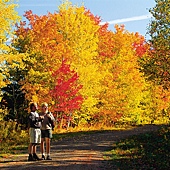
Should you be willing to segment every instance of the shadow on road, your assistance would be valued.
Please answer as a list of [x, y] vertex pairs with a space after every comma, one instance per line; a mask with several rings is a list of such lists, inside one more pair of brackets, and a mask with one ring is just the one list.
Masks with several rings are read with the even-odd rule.
[[[104, 152], [112, 148], [114, 143], [121, 139], [127, 138], [127, 137], [135, 135], [152, 131], [156, 131], [162, 127], [162, 125], [143, 125], [145, 126], [134, 127], [130, 129], [126, 130], [99, 131], [83, 132], [64, 134], [64, 138], [57, 140], [57, 138], [61, 138], [62, 135], [58, 134], [54, 135], [55, 140], [52, 141], [51, 148], [51, 155], [54, 160], [50, 161], [44, 160], [46, 161], [27, 162], [27, 154], [24, 154], [22, 157], [18, 155], [17, 157], [15, 154], [15, 159], [9, 160], [0, 160], [0, 169], [9, 170], [15, 169], [22, 170], [51, 170], [55, 169], [70, 170], [110, 170], [110, 165], [109, 161], [103, 160]], [[40, 153], [38, 148], [37, 152]]]

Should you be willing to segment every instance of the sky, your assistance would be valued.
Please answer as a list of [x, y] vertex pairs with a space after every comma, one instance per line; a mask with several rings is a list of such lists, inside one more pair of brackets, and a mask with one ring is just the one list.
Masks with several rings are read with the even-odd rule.
[[[96, 16], [98, 16], [102, 19], [101, 24], [103, 24], [106, 22], [110, 23], [109, 24], [109, 28], [107, 29], [114, 31], [114, 25], [117, 24], [121, 24], [125, 25], [125, 29], [130, 32], [138, 32], [142, 35], [146, 37], [146, 39], [148, 38], [146, 34], [147, 30], [147, 28], [150, 22], [152, 17], [150, 13], [149, 14], [149, 9], [154, 7], [155, 5], [155, 0], [70, 0], [74, 6], [75, 5], [81, 6], [82, 4]], [[58, 10], [58, 6], [62, 3], [62, 0], [20, 0], [18, 1], [19, 7], [16, 9], [21, 17], [23, 15], [25, 11], [32, 10], [34, 14], [41, 15], [45, 15], [49, 12], [53, 13], [57, 11]], [[27, 20], [24, 17], [23, 20]]]

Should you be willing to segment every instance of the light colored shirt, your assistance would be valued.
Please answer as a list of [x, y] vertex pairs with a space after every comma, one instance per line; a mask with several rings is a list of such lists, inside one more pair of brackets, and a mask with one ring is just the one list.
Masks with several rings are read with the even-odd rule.
[[[39, 114], [43, 116], [44, 115], [44, 120], [43, 118], [41, 129], [44, 130], [52, 129], [52, 126], [50, 122], [53, 121], [55, 121], [55, 119], [52, 113], [48, 112], [47, 114], [43, 115], [45, 114], [41, 113]], [[47, 115], [48, 114], [48, 117]]]
[[32, 128], [40, 128], [41, 126], [41, 120], [39, 119], [39, 115], [36, 111], [34, 112], [30, 112], [29, 117], [29, 126]]

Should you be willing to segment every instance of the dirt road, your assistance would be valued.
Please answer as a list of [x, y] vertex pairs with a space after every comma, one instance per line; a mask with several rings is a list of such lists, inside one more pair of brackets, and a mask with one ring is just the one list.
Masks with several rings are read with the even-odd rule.
[[[52, 141], [51, 148], [51, 153], [52, 161], [43, 160], [45, 161], [28, 162], [27, 157], [28, 155], [26, 150], [25, 153], [18, 155], [12, 155], [7, 158], [0, 158], [0, 170], [16, 170], [14, 169], [21, 170], [109, 170], [113, 169], [103, 157], [105, 151], [112, 148], [112, 144], [120, 139], [125, 138], [129, 136], [150, 131], [154, 131], [159, 129], [161, 127], [154, 125], [146, 125], [129, 130], [113, 131], [109, 131], [97, 132], [70, 138], [65, 138], [61, 141]], [[37, 152], [39, 153], [39, 147]]]

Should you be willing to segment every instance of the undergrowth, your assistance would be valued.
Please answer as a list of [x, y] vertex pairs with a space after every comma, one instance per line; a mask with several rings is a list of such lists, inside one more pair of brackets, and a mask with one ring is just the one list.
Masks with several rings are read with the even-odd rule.
[[112, 150], [106, 152], [105, 155], [105, 159], [107, 159], [116, 169], [123, 170], [163, 170], [170, 169], [170, 162], [169, 164], [170, 156], [169, 150], [170, 144], [170, 129], [169, 127], [166, 127], [162, 128], [158, 132], [154, 132], [133, 136], [125, 139], [118, 142], [114, 144]]

